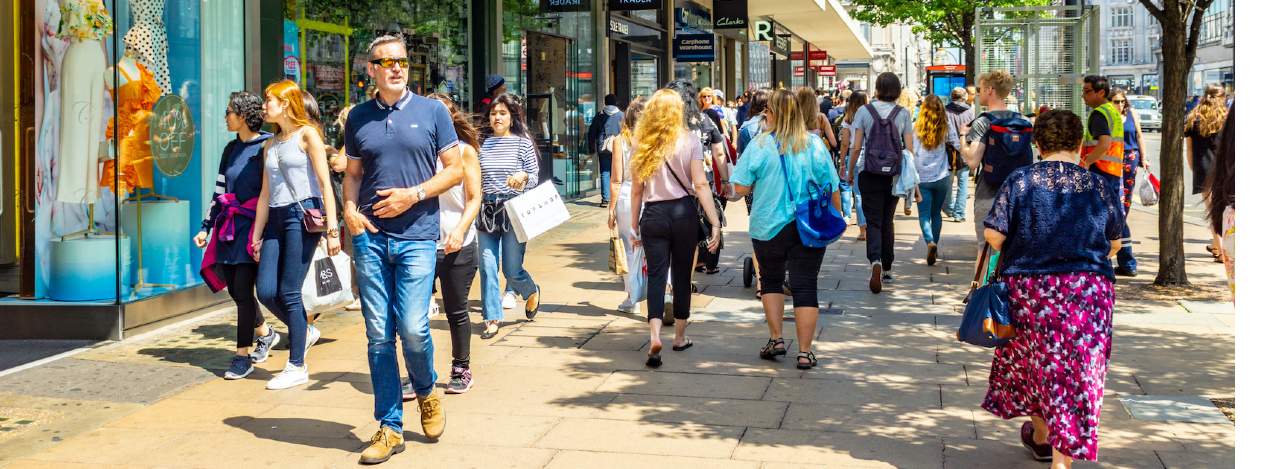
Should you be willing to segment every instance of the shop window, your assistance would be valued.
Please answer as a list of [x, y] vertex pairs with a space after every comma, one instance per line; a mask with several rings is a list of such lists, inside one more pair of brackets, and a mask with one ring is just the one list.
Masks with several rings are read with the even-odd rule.
[[230, 92], [240, 90], [244, 83], [243, 11], [235, 2], [204, 2], [196, 0], [38, 0], [35, 6], [39, 42], [36, 75], [41, 85], [35, 114], [41, 128], [36, 139], [35, 198], [35, 298], [60, 301], [129, 302], [200, 285], [197, 265], [202, 253], [190, 240], [199, 229], [210, 196], [226, 134], [220, 113]]

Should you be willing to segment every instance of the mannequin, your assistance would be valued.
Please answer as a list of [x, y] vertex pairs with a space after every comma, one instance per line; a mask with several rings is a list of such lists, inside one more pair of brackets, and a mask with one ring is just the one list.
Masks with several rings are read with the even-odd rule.
[[164, 94], [171, 94], [172, 90], [167, 56], [168, 52], [167, 34], [162, 19], [164, 11], [164, 0], [131, 0], [130, 5], [132, 13], [133, 25], [125, 35], [123, 40], [128, 50], [135, 51], [141, 61], [153, 74], [157, 83]]
[[104, 50], [100, 41], [111, 33], [113, 26], [101, 0], [63, 0], [59, 36], [71, 42], [62, 60], [60, 97], [62, 106], [59, 144], [56, 201], [71, 203], [91, 203], [96, 199], [98, 143], [101, 139], [104, 108], [104, 85], [102, 77], [106, 67]]
[[[137, 58], [136, 52], [129, 48], [113, 70], [107, 72], [107, 83], [113, 85], [116, 72], [119, 85], [112, 93], [118, 107], [117, 118], [111, 120], [106, 131], [107, 139], [119, 139], [117, 159], [104, 162], [99, 185], [112, 189], [117, 194], [131, 193], [138, 188], [153, 188], [153, 159], [149, 143], [150, 137], [149, 130], [153, 107], [162, 93], [153, 75]], [[115, 170], [116, 164], [118, 168], [118, 180], [116, 181]]]

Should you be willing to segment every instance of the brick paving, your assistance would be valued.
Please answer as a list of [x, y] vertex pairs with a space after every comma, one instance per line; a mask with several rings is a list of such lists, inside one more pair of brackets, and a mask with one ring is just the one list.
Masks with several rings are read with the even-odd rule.
[[[695, 276], [699, 287], [690, 334], [697, 345], [685, 352], [664, 351], [664, 367], [652, 371], [643, 366], [648, 335], [642, 315], [613, 312], [623, 295], [621, 282], [607, 271], [605, 210], [586, 202], [571, 206], [573, 222], [531, 243], [526, 266], [543, 286], [545, 306], [535, 322], [524, 321], [521, 308], [507, 315], [507, 325], [493, 341], [473, 339], [474, 389], [468, 394], [442, 398], [450, 422], [440, 443], [422, 441], [415, 404], [406, 406], [407, 449], [384, 466], [558, 468], [680, 466], [695, 468], [832, 467], [1039, 467], [1018, 444], [1018, 422], [1004, 422], [978, 408], [988, 377], [991, 352], [954, 341], [963, 289], [973, 265], [971, 224], [946, 222], [939, 264], [926, 267], [914, 217], [899, 216], [895, 279], [880, 296], [867, 292], [863, 243], [855, 241], [856, 227], [829, 250], [820, 281], [822, 303], [833, 310], [821, 317], [815, 348], [821, 364], [812, 371], [796, 370], [793, 357], [772, 364], [756, 357], [766, 333], [759, 304], [742, 284], [741, 259], [750, 253], [741, 203], [732, 206], [721, 274]], [[251, 465], [348, 468], [376, 429], [360, 313], [330, 313], [321, 318], [322, 340], [309, 352], [311, 383], [284, 391], [266, 391], [263, 384], [284, 365], [286, 351], [278, 351], [246, 381], [219, 380], [232, 352], [232, 311], [224, 310], [150, 337], [113, 344], [0, 378], [0, 467], [236, 467]], [[1234, 310], [1225, 305], [1118, 298], [1112, 359], [1101, 427], [1101, 468], [1233, 467], [1234, 426], [1231, 422], [1203, 423], [1135, 417], [1121, 403], [1128, 396], [1180, 396], [1196, 401], [1234, 397]], [[1155, 215], [1132, 213], [1142, 275], [1122, 283], [1150, 283], [1156, 258]], [[1221, 267], [1194, 253], [1187, 263], [1192, 280], [1208, 289], [1223, 288]], [[447, 377], [449, 341], [445, 320], [432, 321], [441, 381]], [[1187, 252], [1202, 254], [1207, 231], [1189, 224]]]

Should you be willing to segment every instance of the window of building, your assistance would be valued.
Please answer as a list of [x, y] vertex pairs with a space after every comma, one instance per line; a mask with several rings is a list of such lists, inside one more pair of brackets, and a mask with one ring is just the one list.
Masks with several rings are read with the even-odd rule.
[[1132, 40], [1127, 38], [1128, 39], [1111, 39], [1111, 63], [1116, 64], [1127, 64], [1131, 62], [1132, 56]]
[[1113, 7], [1111, 11], [1111, 26], [1115, 28], [1120, 27], [1133, 27], [1133, 9], [1130, 7]]

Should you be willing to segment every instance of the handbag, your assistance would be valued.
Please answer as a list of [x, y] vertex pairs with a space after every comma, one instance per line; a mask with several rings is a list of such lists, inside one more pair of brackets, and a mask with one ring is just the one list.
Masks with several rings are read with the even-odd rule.
[[306, 311], [313, 312], [343, 306], [353, 301], [354, 297], [351, 290], [350, 278], [351, 272], [351, 259], [344, 251], [332, 256], [326, 255], [325, 241], [321, 240], [305, 278], [301, 291], [303, 303]]
[[[846, 228], [847, 224], [843, 216], [831, 203], [831, 198], [834, 188], [821, 186], [811, 179], [808, 183], [808, 199], [795, 205], [795, 218], [801, 242], [804, 246], [812, 248], [824, 248], [833, 242], [839, 239]], [[791, 186], [785, 155], [780, 154], [780, 158], [786, 187], [789, 199], [794, 203], [795, 199]]]
[[627, 274], [629, 270], [624, 243], [616, 231], [612, 229], [609, 240], [609, 261], [608, 266], [611, 272], [617, 275], [623, 275]]
[[1139, 193], [1140, 203], [1144, 206], [1155, 206], [1159, 201], [1159, 181], [1153, 173], [1149, 169], [1145, 169], [1146, 175], [1146, 182], [1139, 187]]
[[[326, 233], [327, 229], [326, 218], [320, 209], [314, 208], [304, 208], [300, 205], [303, 212], [302, 220], [305, 231], [309, 233]], [[284, 169], [280, 168], [280, 161], [278, 170], [281, 174], [284, 181], [296, 204], [301, 203]], [[265, 154], [268, 155], [268, 149], [265, 149]]]
[[1004, 345], [1016, 336], [1016, 329], [1009, 310], [1008, 290], [1005, 284], [997, 279], [997, 268], [983, 286], [974, 279], [981, 275], [989, 259], [989, 248], [985, 247], [978, 260], [972, 286], [957, 335], [958, 340], [969, 344], [992, 348]]
[[[697, 196], [690, 195], [691, 191], [674, 172], [670, 164], [666, 162], [665, 167], [673, 178], [685, 192], [693, 198], [697, 212], [700, 237], [700, 243], [705, 244], [713, 229], [707, 218], [706, 213], [702, 207], [702, 203]], [[713, 197], [713, 203], [721, 226], [724, 227], [726, 223], [725, 220], [724, 210], [718, 197]]]
[[539, 185], [504, 202], [505, 213], [511, 224], [518, 241], [524, 243], [560, 225], [570, 219], [570, 214], [564, 202], [555, 185], [547, 183]]

